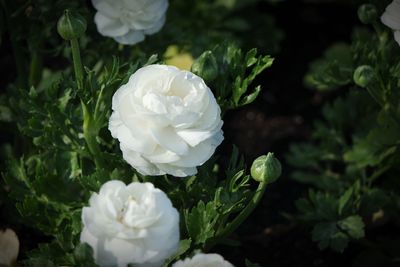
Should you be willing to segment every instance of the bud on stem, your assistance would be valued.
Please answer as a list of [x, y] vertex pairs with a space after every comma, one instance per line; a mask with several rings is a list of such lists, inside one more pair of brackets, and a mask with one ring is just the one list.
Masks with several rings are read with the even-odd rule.
[[71, 12], [67, 9], [65, 10], [63, 15], [59, 20], [57, 24], [57, 29], [61, 37], [66, 40], [70, 41], [72, 53], [74, 68], [77, 84], [78, 89], [83, 89], [83, 69], [81, 61], [78, 38], [82, 36], [86, 30], [87, 25], [85, 20], [82, 16], [77, 13]]
[[367, 65], [358, 66], [353, 75], [353, 79], [355, 83], [356, 84], [361, 87], [365, 88], [366, 87], [373, 82], [376, 77], [375, 71], [371, 66]]
[[378, 16], [378, 14], [375, 6], [371, 4], [364, 4], [360, 6], [358, 10], [358, 16], [361, 22], [365, 24], [371, 24], [375, 22]]
[[251, 175], [253, 179], [259, 182], [271, 183], [277, 180], [281, 174], [281, 165], [279, 161], [274, 155], [273, 153], [269, 153], [266, 155], [264, 155], [257, 158], [253, 163], [251, 167]]
[[78, 13], [72, 12], [67, 9], [68, 10], [65, 10], [63, 15], [59, 20], [57, 24], [57, 29], [62, 38], [66, 40], [71, 40], [76, 39], [80, 37], [85, 33], [87, 26], [86, 20], [80, 15]]

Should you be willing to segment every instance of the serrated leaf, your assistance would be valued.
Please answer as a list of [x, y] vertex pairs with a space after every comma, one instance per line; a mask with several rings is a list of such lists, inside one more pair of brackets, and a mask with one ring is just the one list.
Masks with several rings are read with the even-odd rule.
[[325, 222], [323, 223], [319, 223], [314, 226], [312, 233], [312, 240], [318, 243], [319, 249], [325, 249], [329, 247], [337, 251], [342, 252], [347, 246], [349, 241], [346, 235], [340, 231], [337, 227], [335, 222]]
[[219, 215], [215, 206], [214, 202], [208, 202], [206, 205], [203, 201], [199, 201], [197, 205], [190, 210], [190, 212], [186, 211], [185, 216], [186, 227], [189, 234], [191, 238], [195, 244], [203, 244], [209, 239], [213, 237], [215, 232], [214, 226], [218, 220]]
[[360, 239], [360, 238], [364, 237], [365, 233], [364, 232], [364, 227], [365, 227], [364, 223], [359, 215], [354, 215], [346, 218], [338, 222], [338, 225], [341, 230], [345, 232], [351, 237], [355, 239]]
[[240, 101], [239, 106], [241, 106], [249, 104], [253, 102], [258, 96], [261, 90], [261, 86], [257, 86], [254, 90], [254, 92], [248, 95], [247, 95]]

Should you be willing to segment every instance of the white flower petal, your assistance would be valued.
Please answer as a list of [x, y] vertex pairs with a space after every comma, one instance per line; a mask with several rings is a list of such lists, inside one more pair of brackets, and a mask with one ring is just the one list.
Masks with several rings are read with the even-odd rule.
[[197, 173], [197, 169], [194, 167], [181, 167], [169, 164], [156, 164], [157, 167], [164, 172], [177, 177], [185, 177], [194, 175]]
[[182, 130], [177, 131], [177, 135], [181, 137], [186, 142], [191, 146], [194, 147], [196, 146], [201, 142], [212, 137], [219, 131], [220, 131], [223, 123], [224, 122], [220, 121], [218, 126], [213, 129], [209, 130], [190, 129]]
[[95, 15], [95, 22], [98, 30], [102, 35], [110, 37], [116, 37], [120, 36], [125, 35], [129, 32], [129, 28], [125, 25], [124, 25], [118, 20], [113, 19], [106, 16], [98, 12]]
[[179, 167], [183, 167], [200, 166], [204, 164], [214, 153], [216, 148], [222, 141], [221, 139], [219, 143], [213, 144], [215, 142], [211, 139], [208, 139], [191, 149], [191, 153], [183, 157], [176, 161], [170, 163], [172, 164]]
[[149, 28], [145, 29], [144, 28], [144, 33], [148, 35], [151, 35], [156, 33], [159, 32], [164, 25], [166, 21], [166, 17], [164, 14], [156, 23]]
[[221, 256], [218, 254], [206, 254], [200, 253], [192, 257], [194, 258], [187, 258], [183, 260], [181, 260], [173, 264], [172, 267], [233, 267], [233, 265], [227, 261]]
[[150, 131], [152, 136], [158, 144], [164, 148], [173, 152], [179, 155], [182, 155], [188, 153], [189, 148], [186, 142], [179, 137], [174, 130], [174, 129], [170, 127], [165, 127], [167, 128], [162, 128], [160, 129], [154, 128]]
[[105, 0], [91, 0], [93, 5], [99, 12], [108, 17], [111, 18], [115, 19], [119, 17], [119, 9], [118, 9], [120, 6], [117, 0], [111, 3], [111, 1]]
[[137, 43], [142, 42], [145, 38], [143, 31], [131, 30], [130, 31], [123, 35], [113, 36], [115, 40], [119, 43], [129, 45], [133, 45]]
[[395, 31], [394, 34], [395, 39], [398, 44], [400, 45], [400, 31]]
[[170, 163], [179, 160], [180, 158], [177, 154], [171, 151], [165, 149], [161, 147], [158, 147], [155, 152], [149, 155], [147, 155], [144, 157], [150, 161], [150, 162], [155, 163]]
[[118, 128], [118, 137], [117, 137], [121, 144], [123, 144], [124, 149], [121, 146], [121, 150], [132, 150], [142, 153], [152, 153], [156, 148], [157, 144], [150, 139], [149, 136], [142, 135], [138, 132], [137, 131], [135, 135], [131, 134], [134, 133], [124, 125], [123, 125]]
[[388, 5], [384, 13], [381, 17], [381, 19], [382, 23], [391, 28], [394, 30], [400, 30], [400, 2], [398, 1], [394, 1], [389, 5]]
[[144, 158], [138, 153], [133, 150], [127, 149], [121, 144], [121, 149], [123, 153], [123, 158], [132, 166], [137, 169], [138, 172], [144, 175], [163, 175], [166, 173], [159, 169], [153, 164]]

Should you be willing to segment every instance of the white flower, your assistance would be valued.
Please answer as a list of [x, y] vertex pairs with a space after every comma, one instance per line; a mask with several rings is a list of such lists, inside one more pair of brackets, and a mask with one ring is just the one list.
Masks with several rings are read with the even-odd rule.
[[158, 32], [163, 26], [165, 22], [168, 5], [168, 0], [92, 0], [92, 2], [97, 11], [94, 19], [98, 30], [102, 35], [114, 38], [118, 42], [124, 44], [135, 44], [144, 40], [145, 36]]
[[394, 31], [394, 36], [396, 41], [400, 46], [400, 0], [395, 0], [390, 4], [388, 5], [385, 11], [381, 17], [381, 19], [382, 23], [389, 27]]
[[191, 258], [187, 258], [183, 260], [177, 262], [172, 265], [172, 267], [233, 267], [233, 265], [227, 261], [221, 256], [218, 254], [204, 254], [200, 253]]
[[113, 137], [119, 140], [124, 159], [139, 172], [145, 175], [158, 175], [169, 174], [180, 177], [188, 176], [197, 173], [196, 166], [201, 165], [209, 159], [223, 139], [221, 113], [220, 109], [211, 91], [201, 78], [188, 71], [183, 71], [171, 66], [159, 65], [150, 65], [140, 69], [130, 77], [128, 83], [120, 87], [113, 96], [112, 105], [113, 112], [109, 122], [109, 129]]
[[18, 237], [15, 232], [11, 229], [7, 229], [3, 231], [1, 229], [0, 232], [0, 266], [17, 266], [16, 261], [17, 258], [19, 253], [19, 247], [20, 245]]
[[96, 263], [102, 267], [107, 266], [125, 267], [129, 262], [141, 267], [161, 266], [164, 260], [177, 251], [179, 240], [179, 214], [165, 193], [155, 187], [150, 183], [140, 183], [134, 182], [126, 186], [123, 182], [114, 180], [103, 184], [99, 193], [94, 193], [89, 200], [89, 207], [84, 207], [82, 211], [82, 219], [84, 226], [80, 238], [81, 243], [88, 243], [93, 249]]

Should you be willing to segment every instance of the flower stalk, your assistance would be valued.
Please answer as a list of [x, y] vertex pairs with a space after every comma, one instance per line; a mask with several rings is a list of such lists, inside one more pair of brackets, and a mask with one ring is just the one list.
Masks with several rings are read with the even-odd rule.
[[[75, 75], [78, 91], [84, 90], [84, 78], [83, 67], [80, 53], [79, 42], [79, 38], [83, 35], [86, 30], [86, 22], [84, 18], [77, 13], [70, 12], [69, 10], [65, 10], [64, 15], [58, 20], [57, 28], [60, 35], [64, 40], [70, 41], [73, 64]], [[96, 139], [99, 131], [96, 121], [96, 117], [93, 117], [91, 111], [83, 100], [81, 98], [81, 104], [83, 116], [83, 135], [89, 151], [93, 158], [97, 168], [101, 168], [103, 166], [103, 159], [101, 151]]]
[[229, 235], [233, 232], [243, 223], [256, 207], [262, 198], [267, 187], [268, 183], [269, 182], [260, 182], [257, 189], [251, 200], [247, 205], [231, 223], [225, 228], [221, 231], [221, 237], [225, 237]]
[[252, 198], [244, 209], [239, 213], [235, 219], [224, 228], [221, 230], [217, 237], [208, 242], [205, 247], [205, 251], [206, 251], [210, 250], [213, 246], [217, 244], [219, 240], [223, 239], [227, 237], [235, 231], [249, 216], [257, 206], [263, 196], [268, 184], [268, 182], [260, 182], [257, 189], [254, 194]]
[[97, 127], [92, 115], [89, 110], [86, 104], [82, 101], [81, 102], [82, 109], [83, 115], [83, 134], [90, 153], [93, 157], [96, 167], [100, 167], [104, 166], [102, 154], [99, 146], [97, 142], [96, 138], [98, 134], [98, 127]]
[[75, 39], [70, 40], [71, 47], [73, 60], [75, 75], [77, 82], [77, 86], [79, 90], [82, 90], [83, 88], [83, 78], [84, 80], [83, 72], [83, 68], [82, 66], [80, 52], [78, 39], [77, 38], [73, 38]]

